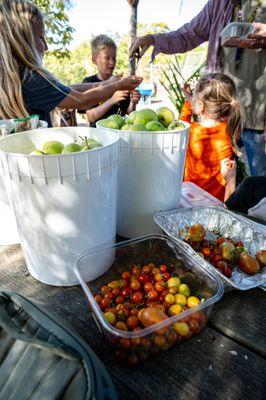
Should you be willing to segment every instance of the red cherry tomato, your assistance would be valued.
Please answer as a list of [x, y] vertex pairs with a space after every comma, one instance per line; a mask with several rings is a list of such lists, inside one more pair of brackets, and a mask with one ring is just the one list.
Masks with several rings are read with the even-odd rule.
[[140, 267], [134, 266], [132, 269], [132, 275], [135, 275], [133, 276], [138, 277], [139, 276], [141, 272]]
[[142, 273], [141, 275], [140, 273], [139, 280], [142, 284], [144, 284], [150, 281], [150, 279], [148, 275], [144, 273]]
[[153, 288], [154, 290], [154, 288], [151, 282], [148, 282], [144, 284], [144, 288], [145, 292], [148, 292], [152, 290]]
[[145, 265], [145, 267], [144, 265], [142, 269], [143, 273], [149, 274], [151, 271], [151, 266], [149, 265]]
[[126, 321], [128, 328], [132, 329], [132, 330], [138, 326], [139, 324], [139, 320], [136, 316], [132, 315], [128, 317]]
[[162, 273], [166, 273], [167, 271], [167, 266], [162, 264], [162, 266], [161, 264], [159, 268]]
[[122, 279], [127, 280], [125, 281], [129, 281], [131, 276], [130, 272], [128, 271], [123, 271], [121, 275]]
[[139, 291], [135, 291], [137, 292], [134, 292], [132, 296], [131, 301], [136, 304], [137, 303], [142, 303], [143, 301], [143, 293]]
[[132, 290], [131, 288], [127, 286], [128, 287], [123, 288], [122, 292], [121, 293], [123, 297], [127, 298], [131, 296], [132, 294]]
[[132, 279], [132, 281], [130, 283], [130, 288], [134, 291], [139, 291], [141, 288], [141, 283], [136, 279]]
[[228, 266], [223, 269], [223, 273], [226, 277], [230, 278], [232, 274], [232, 268], [231, 268]]
[[159, 297], [158, 292], [154, 289], [152, 290], [147, 293], [147, 297], [149, 301], [153, 301], [157, 299]]

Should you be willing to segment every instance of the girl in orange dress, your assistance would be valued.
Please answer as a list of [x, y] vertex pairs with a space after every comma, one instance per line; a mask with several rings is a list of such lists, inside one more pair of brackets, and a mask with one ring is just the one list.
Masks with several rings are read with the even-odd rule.
[[[235, 190], [235, 174], [231, 174], [231, 178], [226, 180], [224, 178], [220, 167], [226, 162], [228, 168], [235, 168], [235, 163], [233, 160], [233, 153], [239, 156], [240, 152], [236, 144], [242, 130], [243, 120], [243, 110], [241, 105], [236, 98], [236, 92], [234, 82], [226, 75], [219, 73], [210, 73], [200, 79], [195, 89], [192, 101], [187, 100], [182, 108], [179, 119], [190, 123], [190, 138], [186, 157], [184, 181], [191, 181], [223, 202]], [[191, 121], [192, 114], [197, 115], [199, 122]], [[188, 96], [188, 85], [185, 89]]]

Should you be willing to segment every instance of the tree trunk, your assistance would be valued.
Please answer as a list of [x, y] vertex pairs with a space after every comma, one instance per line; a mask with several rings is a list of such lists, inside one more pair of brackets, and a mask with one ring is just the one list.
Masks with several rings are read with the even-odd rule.
[[[130, 30], [131, 44], [133, 43], [137, 35], [137, 9], [139, 0], [128, 0], [131, 9], [130, 22]], [[133, 58], [130, 63], [130, 75], [134, 75], [136, 70], [136, 62], [135, 58]]]

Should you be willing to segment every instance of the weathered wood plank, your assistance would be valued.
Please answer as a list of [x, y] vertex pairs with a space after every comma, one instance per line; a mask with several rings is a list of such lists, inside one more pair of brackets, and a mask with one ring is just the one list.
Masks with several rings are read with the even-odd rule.
[[[0, 258], [0, 286], [14, 290], [29, 297], [50, 313], [61, 319], [64, 323], [83, 337], [103, 362], [110, 373], [118, 390], [121, 400], [143, 399], [148, 400], [155, 399], [206, 400], [212, 398], [219, 400], [262, 400], [266, 389], [265, 384], [266, 367], [264, 359], [248, 349], [209, 327], [202, 334], [185, 343], [176, 346], [164, 353], [136, 368], [127, 368], [117, 365], [112, 358], [111, 351], [100, 334], [87, 307], [86, 302], [80, 287], [59, 288], [45, 285], [37, 281], [28, 274], [20, 250], [13, 248], [11, 262], [7, 263]], [[250, 291], [242, 294], [238, 292], [229, 293], [213, 311], [211, 322], [216, 330], [219, 325], [229, 327], [235, 335], [239, 332], [244, 336], [244, 328], [249, 318], [253, 315], [247, 329], [249, 342], [258, 342], [257, 338], [265, 328], [265, 318], [262, 318], [258, 306], [258, 301], [263, 302], [263, 292], [258, 290], [259, 294], [255, 302], [255, 296], [249, 296]], [[246, 308], [243, 312], [243, 302]]]
[[210, 319], [209, 324], [212, 328], [229, 337], [240, 344], [265, 357], [266, 357], [266, 292], [258, 288], [247, 291], [234, 291], [225, 295], [215, 306]]

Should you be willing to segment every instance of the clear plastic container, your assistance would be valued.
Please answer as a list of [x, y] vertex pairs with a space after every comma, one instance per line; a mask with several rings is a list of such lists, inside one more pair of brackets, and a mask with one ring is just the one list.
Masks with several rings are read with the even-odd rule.
[[224, 47], [228, 42], [230, 45], [229, 40], [232, 38], [238, 38], [245, 39], [250, 33], [254, 32], [254, 27], [251, 23], [243, 22], [232, 22], [225, 26], [225, 28], [221, 31], [220, 35], [221, 39], [221, 43]]
[[[184, 242], [160, 235], [150, 235], [143, 237], [126, 241], [100, 251], [86, 254], [80, 257], [75, 264], [74, 271], [82, 287], [95, 320], [100, 330], [110, 345], [115, 354], [117, 361], [131, 365], [135, 365], [140, 363], [177, 343], [180, 343], [198, 334], [204, 329], [214, 303], [218, 301], [223, 294], [223, 286], [219, 278], [205, 270], [189, 246]], [[99, 305], [94, 297], [102, 287], [112, 281], [121, 279], [121, 273], [125, 271], [131, 271], [134, 266], [144, 266], [149, 264], [152, 270], [151, 262], [156, 268], [162, 265], [166, 265], [171, 276], [179, 276], [182, 283], [187, 283], [191, 291], [190, 296], [198, 296], [200, 303], [193, 308], [188, 308], [180, 313], [167, 318], [155, 324], [144, 327], [140, 322], [137, 330], [121, 330], [107, 322]], [[87, 282], [86, 276], [88, 272], [97, 262], [97, 258], [105, 258], [110, 261], [111, 256], [114, 261], [106, 273], [93, 281]], [[132, 297], [132, 293], [124, 302], [131, 315]], [[137, 310], [149, 306], [141, 302], [136, 305]], [[115, 305], [117, 310], [122, 306]], [[127, 323], [128, 315], [124, 315]], [[164, 312], [170, 314], [166, 308]], [[144, 299], [148, 298], [146, 293]], [[153, 276], [151, 271], [149, 276]], [[156, 303], [160, 303], [160, 298]], [[109, 307], [114, 307], [111, 303]], [[164, 288], [168, 287], [166, 283]]]
[[223, 207], [223, 203], [219, 200], [195, 184], [191, 182], [183, 182], [181, 191], [180, 206], [182, 208], [196, 207], [203, 206], [218, 206]]

